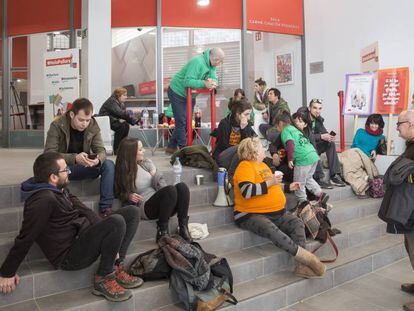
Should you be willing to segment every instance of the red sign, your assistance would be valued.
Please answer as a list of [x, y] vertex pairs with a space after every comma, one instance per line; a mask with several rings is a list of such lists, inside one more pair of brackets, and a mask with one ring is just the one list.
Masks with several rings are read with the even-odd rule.
[[[156, 92], [156, 81], [154, 80], [150, 81], [149, 81], [141, 83], [138, 86], [139, 93], [140, 95], [144, 95], [155, 94]], [[164, 78], [163, 84], [164, 86], [163, 88], [165, 92], [168, 88], [171, 78]]]
[[71, 64], [73, 56], [72, 55], [69, 57], [60, 58], [52, 59], [47, 59], [46, 62], [46, 66], [55, 66]]
[[377, 102], [376, 108], [376, 112], [380, 114], [398, 114], [407, 109], [408, 102], [409, 72], [409, 67], [402, 67], [404, 68], [386, 69], [378, 70]]
[[297, 35], [303, 35], [303, 4], [302, 0], [247, 0], [247, 29], [255, 31], [260, 31], [278, 33]]

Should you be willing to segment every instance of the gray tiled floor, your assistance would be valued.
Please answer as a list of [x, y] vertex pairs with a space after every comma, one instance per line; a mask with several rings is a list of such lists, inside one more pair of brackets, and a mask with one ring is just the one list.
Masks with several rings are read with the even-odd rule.
[[393, 264], [333, 289], [316, 296], [312, 297], [283, 310], [285, 311], [365, 311], [402, 310], [403, 304], [414, 300], [414, 296], [400, 291], [400, 284], [404, 282], [414, 282], [414, 272], [408, 257]]

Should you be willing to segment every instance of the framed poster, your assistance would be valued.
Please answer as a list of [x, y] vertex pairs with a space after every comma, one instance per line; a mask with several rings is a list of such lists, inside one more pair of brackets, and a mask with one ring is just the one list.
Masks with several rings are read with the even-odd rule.
[[377, 103], [376, 108], [376, 112], [380, 114], [398, 114], [407, 109], [408, 104], [409, 70], [408, 66], [403, 68], [383, 69], [378, 71]]
[[292, 84], [294, 83], [293, 78], [293, 52], [288, 52], [286, 53], [280, 54], [276, 53], [275, 56], [275, 61], [276, 85], [285, 85]]
[[374, 73], [365, 73], [363, 74], [346, 74], [346, 81], [345, 100], [343, 113], [353, 115], [368, 115], [372, 113], [373, 108], [374, 82]]

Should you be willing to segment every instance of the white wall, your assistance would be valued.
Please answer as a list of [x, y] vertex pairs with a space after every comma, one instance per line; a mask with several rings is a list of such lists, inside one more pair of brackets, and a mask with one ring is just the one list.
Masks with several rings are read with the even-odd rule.
[[[414, 10], [414, 0], [399, 0], [395, 1], [381, 0], [349, 0], [345, 1], [333, 0], [306, 0], [305, 5], [307, 80], [307, 89], [308, 101], [313, 98], [320, 98], [324, 100], [324, 112], [325, 120], [328, 129], [339, 131], [339, 107], [337, 94], [338, 90], [344, 90], [345, 82], [345, 74], [350, 73], [360, 72], [360, 50], [375, 41], [379, 41], [379, 56], [380, 68], [388, 68], [409, 66], [412, 74], [414, 63], [413, 53], [414, 47], [414, 20], [411, 15]], [[324, 72], [319, 74], [309, 74], [309, 62], [324, 61]], [[352, 117], [346, 117], [346, 141], [352, 140], [353, 132], [353, 121]], [[394, 119], [392, 123], [392, 131], [395, 138], [397, 136]], [[410, 85], [410, 100], [413, 90], [414, 82], [411, 78]], [[402, 140], [397, 142], [397, 152], [402, 149]]]
[[[282, 96], [289, 104], [292, 111], [296, 111], [302, 104], [301, 52], [301, 41], [300, 37], [288, 35], [266, 33], [262, 33], [262, 40], [254, 42], [254, 57], [255, 79], [262, 77], [267, 83], [268, 88], [275, 87], [281, 91]], [[289, 52], [293, 52], [294, 62], [294, 68], [293, 72], [294, 78], [294, 84], [286, 85], [277, 86], [275, 83], [276, 79], [275, 65], [275, 55], [278, 54], [288, 53]]]
[[28, 36], [29, 59], [28, 70], [29, 77], [28, 80], [28, 104], [35, 104], [38, 102], [43, 102], [44, 98], [44, 80], [43, 76], [44, 72], [43, 60], [44, 54], [47, 50], [47, 35], [43, 33], [44, 34], [37, 34]]

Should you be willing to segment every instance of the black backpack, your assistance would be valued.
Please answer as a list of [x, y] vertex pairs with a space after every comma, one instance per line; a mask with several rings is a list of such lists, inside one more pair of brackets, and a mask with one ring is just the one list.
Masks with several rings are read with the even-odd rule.
[[226, 301], [232, 304], [237, 304], [237, 299], [232, 295], [233, 289], [233, 278], [231, 270], [226, 259], [215, 256], [204, 251], [198, 243], [189, 243], [178, 236], [161, 238], [159, 242], [164, 252], [167, 261], [172, 268], [170, 279], [170, 286], [184, 305], [186, 310], [191, 310], [206, 311], [215, 310]]

